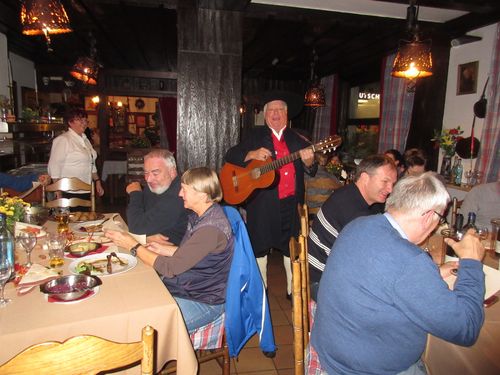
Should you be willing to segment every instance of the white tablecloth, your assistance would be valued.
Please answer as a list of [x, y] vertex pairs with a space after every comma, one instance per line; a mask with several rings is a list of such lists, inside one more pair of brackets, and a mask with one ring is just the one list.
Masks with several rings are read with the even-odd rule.
[[103, 166], [101, 178], [105, 182], [108, 176], [109, 175], [115, 174], [118, 175], [123, 175], [127, 173], [127, 161], [113, 160], [108, 160], [104, 161]]

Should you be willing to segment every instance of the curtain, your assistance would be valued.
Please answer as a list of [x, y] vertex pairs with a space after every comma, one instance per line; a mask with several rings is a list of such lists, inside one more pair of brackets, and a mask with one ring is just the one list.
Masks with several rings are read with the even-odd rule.
[[315, 110], [316, 114], [312, 135], [312, 141], [315, 143], [327, 137], [332, 134], [335, 134], [337, 129], [337, 113], [338, 105], [337, 107], [338, 87], [338, 78], [337, 74], [321, 78], [321, 84], [325, 90], [325, 99], [326, 105]]
[[378, 151], [382, 153], [389, 149], [396, 149], [403, 152], [405, 148], [411, 121], [414, 98], [414, 92], [407, 92], [407, 79], [391, 77], [392, 66], [396, 55], [392, 54], [385, 59], [385, 64], [383, 70], [383, 75], [381, 91], [381, 109], [380, 132], [379, 138]]
[[481, 146], [476, 164], [476, 169], [483, 172], [485, 177], [485, 182], [493, 182], [497, 181], [500, 162], [500, 89], [500, 22], [497, 26], [496, 38], [494, 42], [489, 78], [490, 76], [489, 87], [487, 93], [487, 110], [481, 135]]
[[176, 140], [177, 134], [177, 99], [174, 97], [160, 97], [159, 100], [161, 123], [160, 133], [161, 135], [161, 147], [169, 149], [175, 155], [177, 148], [177, 144]]

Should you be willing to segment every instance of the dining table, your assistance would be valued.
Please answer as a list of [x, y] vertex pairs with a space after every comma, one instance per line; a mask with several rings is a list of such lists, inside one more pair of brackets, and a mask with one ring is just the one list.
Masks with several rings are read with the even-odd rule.
[[[500, 375], [500, 300], [489, 307], [484, 309], [485, 319], [478, 338], [474, 345], [467, 347], [456, 345], [428, 334], [427, 346], [423, 356], [429, 375], [446, 375], [450, 374], [471, 375]], [[487, 287], [497, 291], [494, 295], [500, 299], [499, 284], [500, 275], [498, 271], [500, 256], [492, 249], [487, 248], [483, 262], [485, 271], [487, 271]], [[429, 241], [427, 245], [436, 263], [446, 260], [442, 248], [442, 237], [437, 235]], [[490, 278], [494, 278], [494, 286]]]
[[[178, 374], [195, 375], [198, 369], [198, 363], [182, 316], [178, 306], [154, 269], [137, 258], [137, 264], [125, 272], [100, 276], [102, 283], [90, 298], [68, 302], [54, 303], [37, 287], [25, 295], [19, 295], [14, 284], [10, 281], [5, 288], [5, 295], [12, 300], [8, 305], [0, 309], [0, 364], [5, 362], [29, 346], [46, 341], [63, 341], [76, 335], [94, 335], [118, 342], [132, 342], [141, 340], [141, 329], [148, 324], [155, 329], [156, 372], [159, 372], [167, 362], [176, 360]], [[46, 237], [40, 236], [31, 255], [32, 262], [47, 266], [49, 262], [48, 250], [43, 245]], [[65, 262], [60, 270], [63, 275], [70, 274], [70, 269], [74, 270], [74, 262], [79, 259], [69, 259], [65, 257]], [[123, 230], [127, 230], [126, 225], [118, 214], [104, 214]], [[127, 257], [128, 251], [117, 247], [111, 243], [104, 243], [107, 252], [114, 251]], [[43, 232], [56, 232], [57, 222], [49, 220], [43, 226]], [[18, 262], [23, 263], [25, 258], [25, 252], [16, 246], [16, 257]], [[140, 365], [121, 372], [127, 374], [140, 374]]]

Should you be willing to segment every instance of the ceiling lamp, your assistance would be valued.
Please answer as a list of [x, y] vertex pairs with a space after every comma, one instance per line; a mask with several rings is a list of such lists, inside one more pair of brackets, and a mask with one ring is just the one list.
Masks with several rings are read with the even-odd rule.
[[317, 82], [317, 78], [314, 73], [314, 68], [317, 61], [318, 57], [315, 50], [313, 50], [313, 56], [311, 64], [311, 73], [310, 78], [311, 84], [308, 90], [306, 91], [304, 101], [304, 106], [315, 108], [321, 107], [325, 106], [325, 93], [323, 87]]
[[92, 85], [97, 85], [97, 78], [100, 65], [95, 58], [97, 52], [95, 47], [96, 41], [91, 32], [90, 34], [90, 42], [91, 46], [90, 51], [90, 57], [79, 57], [76, 62], [73, 66], [70, 72], [71, 75], [87, 84]]
[[422, 41], [420, 40], [417, 22], [418, 16], [418, 9], [415, 5], [415, 0], [410, 0], [410, 5], [407, 9], [407, 30], [410, 35], [410, 40], [401, 40], [396, 57], [393, 64], [391, 75], [396, 77], [409, 79], [414, 88], [416, 78], [424, 78], [432, 75], [432, 67], [431, 44], [431, 40]]
[[22, 33], [26, 35], [44, 35], [46, 39], [48, 51], [52, 51], [50, 44], [51, 43], [50, 34], [59, 34], [72, 32], [66, 12], [59, 0], [27, 0], [22, 2], [21, 9], [21, 15]]

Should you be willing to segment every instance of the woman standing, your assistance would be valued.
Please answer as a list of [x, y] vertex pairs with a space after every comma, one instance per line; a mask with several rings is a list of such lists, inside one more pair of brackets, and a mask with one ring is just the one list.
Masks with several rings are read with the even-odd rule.
[[[64, 177], [76, 177], [86, 183], [91, 184], [92, 180], [94, 181], [97, 195], [102, 196], [104, 192], [97, 170], [95, 163], [97, 156], [96, 152], [89, 141], [84, 132], [88, 125], [86, 112], [80, 108], [70, 108], [65, 115], [65, 120], [69, 126], [68, 131], [55, 138], [52, 145], [48, 167], [49, 174], [54, 181]], [[90, 195], [86, 198], [82, 193], [75, 194], [56, 192], [57, 198], [66, 197], [78, 197], [84, 199], [90, 199]]]
[[207, 167], [189, 169], [181, 176], [181, 188], [179, 195], [184, 201], [184, 207], [193, 211], [189, 218], [186, 232], [179, 247], [172, 244], [162, 235], [153, 236], [152, 241], [145, 246], [141, 245], [127, 233], [115, 231], [106, 231], [105, 235], [117, 245], [130, 250], [131, 254], [138, 257], [145, 263], [153, 267], [160, 275], [162, 280], [177, 302], [182, 313], [187, 327], [190, 332], [214, 320], [224, 312], [224, 307], [227, 281], [233, 253], [233, 238], [231, 226], [218, 202], [222, 200], [222, 190], [216, 173]]

